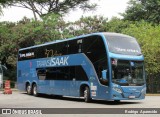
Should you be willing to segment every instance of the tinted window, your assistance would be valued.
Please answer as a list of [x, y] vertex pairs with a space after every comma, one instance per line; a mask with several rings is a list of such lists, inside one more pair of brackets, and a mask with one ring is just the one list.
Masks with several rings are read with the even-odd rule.
[[[39, 58], [51, 57], [58, 54], [56, 50], [56, 44], [52, 44], [50, 45], [45, 46], [43, 47], [39, 47], [43, 50], [41, 50], [42, 54], [41, 52], [42, 56], [36, 57]], [[37, 53], [39, 53], [38, 50]]]
[[37, 71], [37, 75], [40, 81], [41, 80], [71, 80], [76, 79], [77, 81], [81, 80], [79, 81], [84, 81], [88, 80], [87, 76], [85, 72], [81, 66], [69, 66], [65, 67], [59, 67], [45, 68], [41, 68], [39, 69], [38, 67]]
[[[144, 75], [144, 65], [142, 61], [135, 61], [121, 60], [117, 60], [117, 63], [116, 64], [112, 64], [112, 81], [117, 84], [124, 85], [128, 85], [126, 86], [131, 85], [135, 86], [138, 85], [144, 85], [145, 81], [144, 78], [145, 80]], [[112, 61], [115, 61], [113, 58]]]
[[77, 66], [76, 69], [76, 80], [85, 81], [89, 80], [88, 79], [88, 78], [84, 70], [81, 66]]
[[76, 78], [76, 71], [75, 70], [77, 66], [73, 66], [69, 67], [70, 69], [70, 79], [72, 80]]
[[[83, 41], [83, 51], [90, 60], [94, 66], [95, 69], [98, 77], [100, 81], [101, 84], [103, 84], [107, 85], [107, 83], [103, 83], [102, 76], [102, 71], [104, 70], [108, 70], [108, 62], [106, 50], [104, 43], [101, 37], [102, 36], [89, 36], [91, 37], [84, 38]], [[109, 73], [108, 76], [109, 78]]]
[[73, 54], [82, 53], [83, 51], [83, 46], [82, 45], [83, 39], [79, 38], [81, 39], [72, 40], [68, 41], [68, 54]]
[[99, 60], [104, 59], [105, 56], [106, 58], [106, 51], [102, 38], [99, 36], [92, 36], [90, 37], [84, 38], [83, 43], [83, 51], [91, 61], [93, 64], [99, 63], [98, 62]]
[[46, 53], [46, 49], [43, 45], [43, 47], [34, 48], [36, 54], [36, 58], [45, 58], [47, 56]]
[[103, 41], [101, 37], [99, 36], [90, 36], [92, 37], [85, 38], [83, 41], [83, 50], [85, 51], [83, 51], [89, 59], [90, 59], [94, 66], [96, 70], [98, 77], [99, 78], [101, 78], [101, 74], [102, 70], [106, 69], [108, 68], [107, 55], [105, 46]]
[[47, 46], [42, 46], [30, 49], [23, 50], [19, 51], [18, 61], [19, 59], [19, 61], [22, 60], [34, 59], [43, 58], [49, 57], [56, 56], [66, 55], [68, 53], [68, 49], [67, 45], [68, 47], [67, 43], [69, 42], [61, 42], [61, 43], [46, 45]]
[[77, 40], [70, 40], [72, 41], [68, 41], [68, 54], [74, 54], [78, 53], [78, 47]]
[[42, 69], [44, 68], [40, 69], [37, 69], [37, 75], [40, 81], [41, 80], [45, 80], [46, 78], [46, 69]]
[[70, 71], [69, 67], [57, 67], [57, 68], [56, 72], [57, 76], [56, 80], [69, 80], [70, 78]]
[[107, 43], [108, 41], [109, 51], [111, 52], [119, 54], [134, 55], [141, 55], [141, 51], [139, 45], [136, 40], [135, 38], [129, 36], [121, 35], [106, 35]]
[[[62, 43], [57, 43], [56, 46], [55, 52], [54, 56], [56, 56], [66, 55], [68, 50], [67, 46], [67, 42], [60, 42]], [[57, 54], [58, 55], [56, 55], [56, 54]]]

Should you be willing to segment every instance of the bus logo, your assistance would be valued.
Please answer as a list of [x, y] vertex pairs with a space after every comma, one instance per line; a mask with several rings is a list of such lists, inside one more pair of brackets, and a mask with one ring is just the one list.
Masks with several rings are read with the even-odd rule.
[[53, 57], [48, 60], [43, 60], [37, 61], [37, 67], [44, 67], [55, 66], [68, 65], [68, 62], [69, 56], [65, 56], [67, 57]]
[[52, 66], [56, 66], [59, 65], [57, 66], [64, 65], [68, 65], [68, 59], [69, 57], [68, 56], [66, 57], [54, 58], [56, 57], [51, 58]]

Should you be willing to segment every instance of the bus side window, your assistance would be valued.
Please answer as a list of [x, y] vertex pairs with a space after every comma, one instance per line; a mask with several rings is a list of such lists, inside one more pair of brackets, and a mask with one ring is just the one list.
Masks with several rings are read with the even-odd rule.
[[40, 81], [41, 80], [45, 80], [46, 78], [46, 70], [44, 69], [38, 69], [37, 71], [37, 75]]
[[81, 81], [88, 81], [88, 79], [87, 75], [82, 67], [83, 66], [76, 66], [76, 80]]
[[77, 44], [77, 40], [70, 40], [72, 41], [68, 41], [68, 54], [77, 54], [79, 50], [79, 45]]
[[58, 56], [65, 55], [68, 53], [68, 49], [67, 44], [68, 46], [67, 42], [60, 42], [62, 43], [57, 43], [56, 45], [56, 49], [55, 50], [57, 51], [54, 51], [54, 56]]
[[46, 76], [46, 80], [57, 80], [57, 75], [58, 73], [56, 72], [60, 72], [59, 71], [57, 67], [50, 67], [52, 68], [47, 68]]
[[95, 69], [99, 79], [99, 81], [102, 76], [101, 75], [102, 70], [107, 69], [108, 69], [108, 61], [106, 49], [102, 38], [101, 36], [90, 36], [92, 37], [88, 37], [84, 38], [83, 47], [83, 51], [85, 54], [90, 60], [94, 66]]
[[76, 75], [75, 77], [75, 66], [71, 66], [70, 69], [70, 80], [71, 80], [75, 79]]
[[83, 40], [82, 39], [78, 39], [77, 41], [78, 47], [78, 52], [81, 53], [82, 51], [82, 44]]

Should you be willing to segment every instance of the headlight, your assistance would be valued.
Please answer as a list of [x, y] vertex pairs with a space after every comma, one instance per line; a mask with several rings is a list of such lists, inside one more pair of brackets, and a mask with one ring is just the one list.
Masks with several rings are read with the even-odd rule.
[[122, 93], [122, 90], [120, 88], [114, 87], [113, 86], [113, 90], [114, 90], [119, 93]]
[[146, 88], [143, 88], [141, 91], [141, 93], [144, 92], [146, 92]]

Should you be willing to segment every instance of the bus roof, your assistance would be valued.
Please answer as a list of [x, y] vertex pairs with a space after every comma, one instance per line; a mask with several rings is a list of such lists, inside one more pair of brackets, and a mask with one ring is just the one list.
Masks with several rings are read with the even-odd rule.
[[97, 32], [99, 33], [94, 33], [82, 35], [71, 38], [66, 39], [56, 40], [49, 42], [45, 42], [47, 43], [37, 45], [24, 48], [19, 49], [19, 51], [20, 51], [33, 48], [39, 47], [52, 44], [56, 43], [63, 42], [76, 39], [81, 38], [88, 37], [86, 36], [98, 35], [102, 35], [100, 36], [105, 35], [112, 36], [110, 35], [114, 36], [112, 35], [116, 36], [117, 35], [118, 36], [123, 35], [124, 36], [128, 36], [123, 34], [118, 33], [108, 32]]

